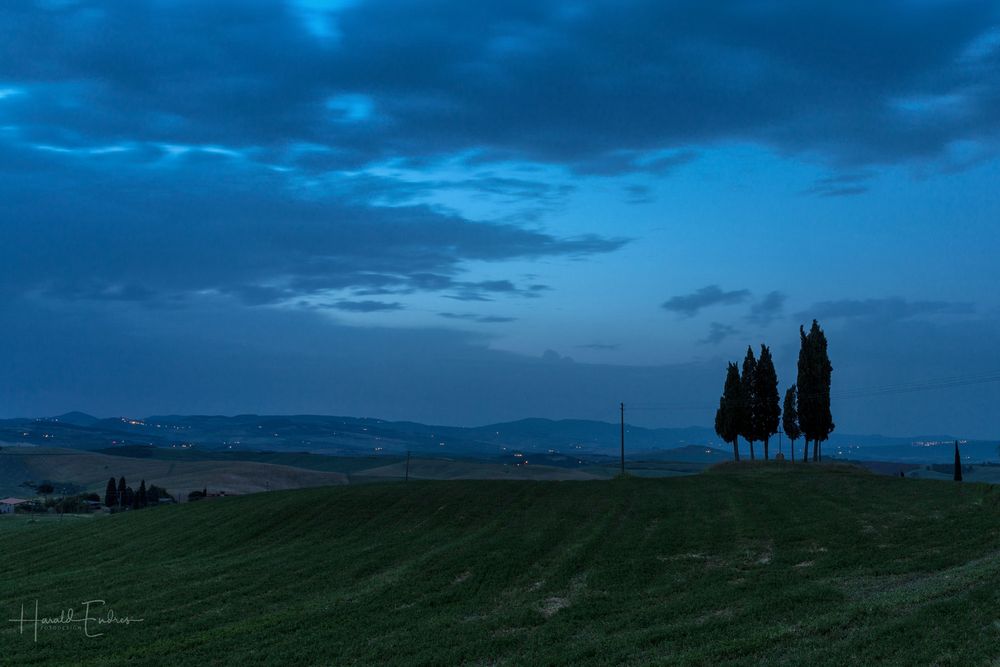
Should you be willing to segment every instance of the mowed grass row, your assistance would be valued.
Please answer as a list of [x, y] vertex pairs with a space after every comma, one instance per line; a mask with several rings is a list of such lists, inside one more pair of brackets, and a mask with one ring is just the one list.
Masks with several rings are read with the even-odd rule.
[[615, 664], [682, 663], [860, 664], [887, 661], [903, 664], [982, 664], [1000, 656], [999, 492], [988, 486], [917, 481], [802, 465], [741, 467], [692, 477], [584, 482], [418, 482], [274, 492], [136, 512], [72, 524], [37, 523], [25, 529], [0, 520], [0, 611], [9, 619], [38, 599], [43, 615], [99, 597], [121, 614], [143, 617], [143, 624], [107, 628], [103, 637], [86, 639], [79, 629], [42, 629], [37, 644], [8, 622], [0, 631], [0, 665], [237, 664]]

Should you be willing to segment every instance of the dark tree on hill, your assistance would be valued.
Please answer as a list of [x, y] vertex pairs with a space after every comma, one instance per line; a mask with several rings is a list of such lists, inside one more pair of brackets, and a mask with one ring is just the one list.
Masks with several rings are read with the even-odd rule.
[[739, 370], [736, 364], [730, 362], [728, 365], [723, 394], [720, 398], [720, 402], [715, 421], [715, 431], [723, 441], [733, 445], [734, 461], [739, 461], [738, 440], [739, 435], [740, 415], [742, 408], [742, 390]]
[[786, 392], [784, 400], [782, 420], [783, 431], [790, 441], [791, 459], [794, 464], [795, 459], [795, 440], [799, 438], [801, 433], [798, 423], [797, 398], [797, 387], [793, 384]]
[[118, 498], [117, 487], [115, 479], [112, 476], [107, 483], [104, 501], [105, 506], [110, 508], [118, 505]]
[[158, 504], [161, 498], [171, 498], [170, 494], [165, 489], [154, 484], [149, 487], [147, 494], [150, 505], [154, 505]]
[[137, 493], [137, 503], [138, 507], [143, 508], [147, 507], [147, 491], [146, 486], [144, 480], [141, 480], [140, 486]]
[[958, 442], [956, 439], [955, 444], [955, 449], [954, 456], [955, 454], [954, 467], [954, 481], [962, 481], [962, 470], [959, 449]]
[[118, 496], [119, 506], [123, 507], [127, 507], [126, 500], [126, 489], [127, 487], [125, 479], [123, 475], [119, 480], [118, 485]]
[[797, 380], [799, 424], [806, 441], [806, 450], [808, 454], [808, 441], [813, 441], [813, 461], [820, 460], [819, 445], [826, 440], [835, 427], [830, 409], [830, 392], [832, 368], [827, 351], [827, 340], [817, 321], [813, 320], [810, 332], [806, 334], [803, 327], [799, 327], [801, 343], [798, 364], [798, 376]]
[[756, 413], [756, 395], [755, 391], [757, 364], [752, 348], [748, 346], [747, 353], [743, 363], [741, 383], [743, 408], [740, 418], [740, 433], [749, 443], [751, 461], [755, 459], [754, 441], [758, 439], [760, 431]]
[[754, 403], [755, 423], [758, 429], [758, 438], [764, 442], [764, 454], [765, 460], [769, 460], [769, 439], [778, 431], [781, 412], [778, 380], [769, 348], [762, 344], [760, 356], [757, 362], [755, 381]]
[[126, 487], [124, 498], [122, 503], [123, 507], [130, 508], [135, 508], [135, 494], [134, 490], [130, 487]]

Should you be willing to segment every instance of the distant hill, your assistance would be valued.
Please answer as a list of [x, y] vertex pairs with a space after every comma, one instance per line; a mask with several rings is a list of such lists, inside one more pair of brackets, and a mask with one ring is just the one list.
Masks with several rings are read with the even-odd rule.
[[[554, 420], [533, 418], [476, 427], [458, 427], [339, 416], [305, 415], [164, 415], [141, 418], [98, 418], [77, 411], [53, 418], [0, 420], [0, 444], [27, 444], [93, 450], [126, 446], [244, 451], [308, 452], [339, 456], [404, 455], [408, 451], [425, 456], [497, 460], [519, 453], [560, 455], [572, 460], [596, 462], [619, 455], [620, 424], [586, 420]], [[835, 433], [824, 446], [824, 454], [848, 459], [944, 462], [949, 454], [951, 436], [895, 438], [874, 435], [856, 436]], [[647, 428], [626, 424], [626, 457], [662, 460], [668, 450], [687, 457], [696, 455], [699, 449], [730, 451], [711, 429], [700, 427], [674, 428]], [[995, 442], [972, 442], [962, 448], [970, 463], [1000, 460]], [[712, 460], [720, 455], [710, 452], [697, 460]]]
[[56, 417], [52, 420], [76, 426], [92, 427], [101, 421], [97, 417], [78, 411], [72, 411]]
[[[277, 416], [260, 415], [208, 416], [161, 415], [142, 418], [97, 418], [81, 413], [69, 413], [55, 418], [0, 420], [0, 442], [21, 443], [82, 449], [100, 449], [123, 446], [140, 446], [318, 452], [332, 455], [403, 454], [408, 451], [436, 455], [493, 458], [517, 451], [536, 453], [561, 453], [571, 456], [605, 456], [617, 453], [620, 436], [619, 425], [596, 421], [529, 419], [469, 428], [336, 416], [299, 415]], [[719, 442], [713, 432], [704, 428], [650, 429], [627, 425], [626, 437], [630, 451], [669, 449], [695, 444], [710, 445]]]

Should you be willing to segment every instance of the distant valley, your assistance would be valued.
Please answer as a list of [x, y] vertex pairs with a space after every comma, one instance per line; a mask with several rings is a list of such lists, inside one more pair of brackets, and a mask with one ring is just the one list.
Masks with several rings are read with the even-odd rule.
[[[457, 427], [350, 417], [309, 415], [157, 416], [142, 418], [100, 418], [75, 412], [50, 418], [0, 420], [0, 495], [26, 495], [25, 483], [51, 482], [59, 492], [101, 491], [110, 476], [146, 480], [182, 494], [201, 488], [240, 494], [269, 490], [404, 479], [525, 479], [574, 480], [607, 479], [619, 472], [621, 425], [596, 421], [532, 419], [475, 427]], [[731, 452], [710, 429], [698, 427], [649, 429], [625, 424], [626, 456], [629, 473], [636, 476], [668, 476], [701, 472], [705, 467], [731, 459]], [[826, 458], [874, 462], [868, 466], [882, 473], [932, 476], [940, 473], [916, 469], [953, 461], [952, 437], [898, 438], [836, 435], [823, 447]], [[998, 461], [996, 442], [961, 442], [963, 462], [980, 464]], [[789, 457], [788, 443], [774, 441], [770, 451]], [[1000, 476], [1000, 467], [984, 466], [985, 482]]]

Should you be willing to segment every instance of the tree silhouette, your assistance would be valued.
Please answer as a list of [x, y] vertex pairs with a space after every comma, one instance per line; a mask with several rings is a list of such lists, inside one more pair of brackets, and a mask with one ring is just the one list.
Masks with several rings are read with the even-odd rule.
[[738, 367], [731, 361], [728, 365], [723, 394], [720, 398], [720, 402], [715, 419], [715, 431], [723, 441], [733, 445], [734, 461], [739, 461], [738, 440], [740, 432], [740, 415], [742, 411], [742, 392], [741, 381]]
[[749, 345], [743, 364], [741, 383], [743, 409], [740, 415], [740, 433], [749, 443], [751, 460], [755, 460], [754, 441], [759, 438], [760, 430], [758, 423], [756, 405], [756, 382], [757, 362], [752, 349]]
[[753, 405], [754, 421], [757, 428], [757, 437], [764, 442], [764, 459], [769, 461], [769, 439], [778, 431], [781, 412], [778, 380], [769, 348], [762, 344], [760, 356], [757, 362], [754, 384], [754, 401]]
[[125, 479], [123, 475], [119, 480], [118, 485], [118, 502], [120, 507], [127, 507], [126, 498], [126, 491], [127, 487]]
[[808, 454], [808, 441], [813, 441], [813, 461], [820, 460], [819, 444], [827, 439], [835, 427], [830, 410], [830, 392], [832, 368], [827, 351], [827, 340], [817, 321], [813, 320], [810, 332], [806, 335], [804, 327], [800, 327], [801, 344], [798, 362], [798, 375], [797, 379], [799, 424], [806, 441], [806, 450]]
[[958, 442], [956, 439], [955, 444], [954, 457], [955, 455], [954, 464], [954, 481], [962, 481], [962, 470], [959, 449]]
[[118, 499], [117, 486], [114, 477], [110, 477], [107, 484], [104, 502], [105, 506], [110, 508], [116, 506], [118, 503]]
[[791, 452], [792, 462], [795, 460], [795, 441], [801, 434], [798, 422], [797, 397], [797, 387], [793, 384], [786, 391], [784, 400], [782, 421], [783, 431], [789, 439]]
[[143, 508], [147, 507], [147, 491], [146, 486], [144, 480], [141, 480], [140, 486], [137, 492], [137, 503], [138, 507]]

